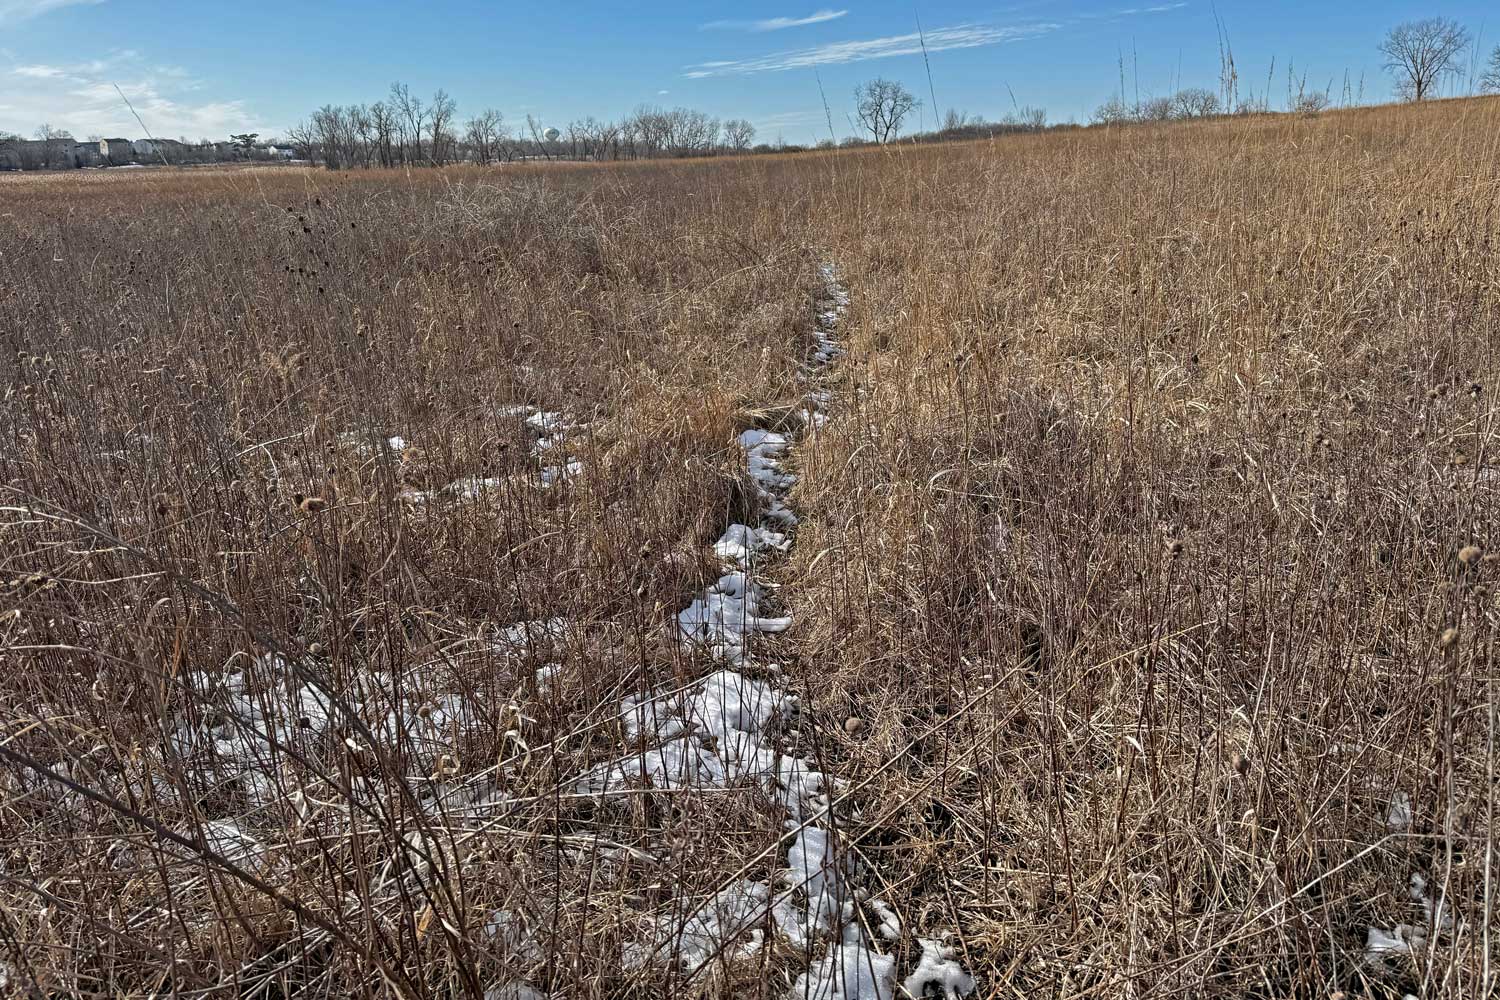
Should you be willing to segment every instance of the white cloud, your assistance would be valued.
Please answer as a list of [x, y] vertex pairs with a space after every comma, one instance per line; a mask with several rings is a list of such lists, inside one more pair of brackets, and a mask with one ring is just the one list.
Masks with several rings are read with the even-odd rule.
[[[748, 59], [705, 62], [686, 67], [686, 76], [690, 78], [754, 74], [853, 62], [921, 53], [923, 37], [914, 33], [872, 39], [837, 42], [804, 49], [786, 51]], [[1060, 29], [1063, 25], [1056, 23], [1036, 23], [1019, 26], [969, 24], [940, 28], [925, 32], [925, 44], [928, 52], [986, 46], [1034, 38]]]
[[43, 121], [81, 138], [91, 135], [141, 137], [144, 131], [121, 96], [126, 97], [152, 134], [167, 137], [220, 138], [232, 132], [257, 131], [268, 134], [279, 130], [256, 115], [243, 101], [189, 97], [205, 85], [177, 66], [155, 66], [134, 50], [121, 50], [100, 59], [69, 65], [29, 63], [0, 67], [0, 92], [5, 93], [5, 106], [0, 108], [0, 130], [29, 134]]
[[104, 0], [0, 0], [0, 25], [22, 21], [58, 9], [71, 6], [96, 5], [104, 2]]
[[780, 129], [804, 126], [822, 126], [826, 128], [826, 116], [824, 112], [816, 110], [805, 110], [776, 113], [753, 119], [752, 122], [761, 133], [769, 133]]
[[803, 17], [779, 17], [757, 20], [724, 20], [709, 22], [700, 26], [700, 30], [725, 29], [759, 32], [775, 31], [833, 21], [847, 15], [850, 11], [824, 9]]
[[1149, 6], [1128, 8], [1090, 13], [1081, 13], [1076, 16], [1082, 20], [1116, 19], [1147, 14], [1164, 13], [1180, 9], [1189, 6], [1187, 0], [1179, 0], [1179, 2], [1167, 2]]
[[93, 60], [89, 62], [65, 66], [42, 64], [17, 65], [11, 71], [12, 75], [41, 79], [57, 79], [76, 78], [104, 72], [110, 64], [101, 60]]

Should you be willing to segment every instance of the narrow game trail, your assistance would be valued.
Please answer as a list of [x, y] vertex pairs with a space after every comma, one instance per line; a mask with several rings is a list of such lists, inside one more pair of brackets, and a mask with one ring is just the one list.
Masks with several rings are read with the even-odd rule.
[[[831, 369], [845, 354], [837, 338], [850, 298], [834, 266], [821, 265], [814, 348], [800, 375], [806, 388], [800, 409], [782, 425], [749, 428], [738, 436], [759, 500], [756, 523], [730, 523], [714, 547], [726, 572], [676, 616], [680, 641], [709, 653], [720, 667], [689, 686], [624, 700], [619, 707], [627, 744], [644, 748], [594, 770], [581, 781], [578, 791], [602, 795], [644, 778], [650, 787], [693, 794], [759, 784], [785, 812], [784, 834], [724, 881], [710, 900], [687, 914], [676, 912], [659, 919], [655, 936], [624, 956], [628, 965], [668, 959], [678, 963], [689, 984], [711, 966], [726, 958], [752, 958], [777, 931], [804, 956], [805, 965], [789, 995], [824, 1000], [882, 1000], [896, 996], [897, 960], [893, 951], [901, 936], [902, 919], [888, 904], [866, 892], [843, 838], [850, 819], [834, 808], [840, 787], [800, 745], [799, 702], [781, 665], [762, 656], [757, 637], [793, 631], [794, 620], [768, 612], [775, 589], [764, 570], [794, 545], [797, 516], [788, 499], [798, 479], [791, 469], [799, 446], [825, 424], [837, 402], [830, 388]], [[961, 996], [973, 990], [974, 982], [937, 941], [921, 941], [921, 959], [901, 984], [908, 996]], [[774, 854], [783, 873], [775, 884], [746, 877]]]

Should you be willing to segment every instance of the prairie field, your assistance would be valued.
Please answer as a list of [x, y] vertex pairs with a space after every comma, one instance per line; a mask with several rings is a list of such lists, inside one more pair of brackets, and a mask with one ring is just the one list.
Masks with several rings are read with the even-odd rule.
[[1009, 135], [989, 141], [691, 161], [336, 173], [307, 169], [153, 170], [0, 179], [0, 995], [110, 997], [621, 997], [1470, 998], [1497, 995], [1497, 642], [1500, 632], [1500, 97], [1298, 115]]

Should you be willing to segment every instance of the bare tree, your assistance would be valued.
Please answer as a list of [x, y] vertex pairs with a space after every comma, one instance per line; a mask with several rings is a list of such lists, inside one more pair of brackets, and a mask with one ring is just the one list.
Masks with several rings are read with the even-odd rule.
[[428, 111], [430, 122], [430, 158], [434, 164], [440, 166], [447, 162], [449, 152], [455, 141], [450, 129], [456, 110], [456, 103], [442, 88], [433, 95]]
[[1487, 93], [1500, 93], [1500, 45], [1497, 45], [1490, 55], [1485, 72], [1480, 82], [1481, 91]]
[[468, 120], [465, 130], [465, 141], [478, 163], [488, 165], [502, 156], [500, 148], [504, 135], [504, 119], [502, 113], [494, 109], [486, 109]]
[[287, 140], [300, 158], [312, 162], [317, 162], [319, 151], [316, 133], [310, 125], [303, 121], [287, 131]]
[[855, 94], [857, 116], [864, 128], [871, 132], [873, 140], [883, 144], [899, 133], [903, 120], [922, 103], [901, 84], [881, 77], [856, 87]]
[[608, 121], [597, 123], [596, 140], [600, 149], [599, 158], [619, 159], [622, 128], [620, 124]]
[[1460, 71], [1459, 56], [1468, 44], [1469, 33], [1455, 21], [1441, 17], [1403, 23], [1391, 29], [1379, 49], [1387, 59], [1385, 67], [1396, 79], [1397, 93], [1405, 99], [1420, 101], [1430, 97], [1434, 88], [1443, 77]]
[[720, 121], [704, 112], [678, 106], [665, 114], [666, 146], [673, 154], [679, 156], [695, 156], [711, 152], [718, 140], [720, 129]]
[[735, 152], [741, 153], [747, 150], [753, 141], [756, 133], [755, 127], [746, 119], [731, 119], [724, 122], [723, 127], [724, 139], [727, 146]]
[[570, 124], [570, 132], [575, 130], [583, 149], [583, 154], [585, 158], [601, 161], [612, 158], [618, 158], [618, 142], [622, 127], [609, 121], [602, 121], [590, 115], [581, 122]]
[[375, 112], [371, 106], [359, 105], [352, 108], [354, 116], [354, 127], [358, 137], [360, 146], [360, 167], [369, 168], [375, 163], [379, 146], [380, 133]]
[[402, 162], [416, 162], [422, 159], [423, 136], [427, 112], [420, 98], [412, 95], [407, 85], [398, 82], [392, 84], [390, 101], [397, 127], [399, 156]]
[[1018, 122], [1021, 128], [1027, 131], [1041, 131], [1047, 127], [1047, 112], [1045, 108], [1029, 106], [1021, 107], [1018, 113]]
[[647, 158], [658, 155], [666, 149], [671, 129], [671, 125], [667, 114], [659, 107], [641, 104], [626, 121], [626, 127], [631, 137], [632, 144], [638, 148], [638, 155]]
[[1290, 110], [1296, 113], [1308, 116], [1316, 115], [1329, 108], [1333, 102], [1327, 92], [1312, 90], [1300, 92], [1292, 103]]
[[1148, 99], [1138, 104], [1134, 112], [1134, 117], [1139, 121], [1159, 122], [1168, 121], [1173, 117], [1174, 109], [1173, 99], [1169, 97], [1158, 97]]
[[34, 135], [42, 144], [40, 151], [40, 166], [50, 169], [74, 166], [73, 147], [73, 137], [71, 133], [44, 123], [36, 129]]
[[548, 160], [552, 160], [552, 152], [544, 141], [541, 123], [529, 113], [526, 118], [527, 128], [533, 142]]
[[396, 161], [395, 138], [397, 131], [397, 123], [394, 108], [382, 101], [369, 106], [370, 125], [374, 135], [374, 159], [381, 167], [392, 167]]
[[1132, 120], [1134, 116], [1132, 110], [1124, 101], [1117, 97], [1112, 97], [1093, 111], [1092, 121], [1097, 124], [1114, 125], [1123, 124]]
[[331, 170], [345, 169], [358, 165], [362, 158], [358, 119], [365, 109], [326, 105], [313, 113], [310, 126], [314, 141], [321, 151], [325, 165]]
[[1194, 87], [1181, 89], [1172, 98], [1172, 116], [1179, 119], [1189, 119], [1209, 117], [1220, 113], [1220, 102], [1217, 94], [1205, 88]]

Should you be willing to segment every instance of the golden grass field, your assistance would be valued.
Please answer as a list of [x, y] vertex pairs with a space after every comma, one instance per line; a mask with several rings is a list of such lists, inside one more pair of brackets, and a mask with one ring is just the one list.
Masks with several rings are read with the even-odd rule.
[[[904, 997], [1473, 998], [1497, 993], [1496, 644], [1500, 634], [1500, 98], [1201, 123], [1068, 131], [967, 144], [674, 163], [345, 174], [305, 170], [141, 171], [0, 178], [0, 484], [0, 995], [132, 997]], [[725, 527], [772, 524], [783, 500], [799, 523], [748, 563], [768, 626], [728, 660], [679, 634], [680, 614], [723, 583]], [[786, 450], [755, 451], [745, 433], [781, 432]]]

